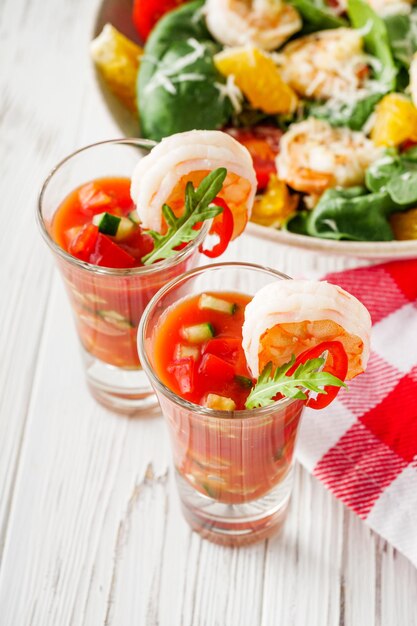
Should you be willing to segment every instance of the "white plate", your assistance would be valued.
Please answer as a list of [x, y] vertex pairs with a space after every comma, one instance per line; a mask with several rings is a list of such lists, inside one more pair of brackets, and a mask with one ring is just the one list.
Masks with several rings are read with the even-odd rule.
[[[304, 236], [251, 223], [246, 227], [249, 234], [260, 238], [289, 246], [331, 255], [340, 255], [359, 258], [385, 260], [417, 257], [417, 240], [382, 242], [365, 242], [337, 241]], [[132, 0], [103, 0], [95, 24], [93, 37], [97, 36], [108, 22], [128, 37], [138, 42], [138, 38], [131, 20]], [[139, 124], [137, 118], [126, 109], [108, 90], [98, 74], [96, 72], [98, 85], [105, 102], [120, 129], [125, 136], [139, 136]]]

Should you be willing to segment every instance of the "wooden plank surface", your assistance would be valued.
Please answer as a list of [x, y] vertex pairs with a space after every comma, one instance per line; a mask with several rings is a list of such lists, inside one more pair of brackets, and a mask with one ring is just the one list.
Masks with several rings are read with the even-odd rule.
[[[85, 387], [75, 334], [62, 285], [33, 222], [38, 186], [52, 165], [77, 146], [119, 134], [95, 90], [93, 73], [88, 61], [88, 43], [98, 5], [97, 0], [3, 0], [0, 4], [0, 134], [1, 192], [4, 229], [0, 229], [0, 356], [0, 626], [247, 626], [417, 626], [417, 570], [365, 527], [299, 466], [290, 516], [281, 537], [241, 550], [221, 548], [200, 540], [183, 522], [173, 482], [167, 433], [161, 417], [129, 419], [116, 416], [96, 405]], [[248, 237], [233, 246], [228, 257], [267, 263], [293, 275], [344, 267], [344, 259], [327, 259], [279, 248]]]

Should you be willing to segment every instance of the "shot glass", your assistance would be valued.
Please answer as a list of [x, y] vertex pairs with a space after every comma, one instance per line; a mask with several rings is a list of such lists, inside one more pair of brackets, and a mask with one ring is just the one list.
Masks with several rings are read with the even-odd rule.
[[252, 295], [267, 283], [289, 278], [279, 272], [256, 265], [239, 263], [224, 263], [194, 269], [175, 279], [158, 292], [148, 305], [142, 317], [138, 334], [138, 345], [141, 362], [156, 392], [163, 413], [168, 424], [172, 446], [176, 478], [184, 516], [192, 528], [208, 540], [225, 545], [243, 545], [270, 537], [280, 529], [285, 518], [293, 482], [293, 460], [295, 443], [303, 405], [303, 401], [284, 398], [267, 407], [230, 412], [214, 410], [189, 402], [176, 394], [161, 381], [156, 372], [153, 347], [158, 328], [158, 322], [164, 311], [182, 299], [207, 291], [234, 292]]
[[64, 281], [71, 305], [80, 342], [87, 382], [94, 397], [105, 406], [117, 412], [133, 414], [149, 409], [157, 405], [157, 400], [147, 377], [142, 369], [137, 350], [137, 333], [139, 321], [146, 306], [157, 291], [175, 277], [182, 274], [196, 263], [198, 256], [198, 247], [206, 235], [208, 226], [204, 226], [198, 236], [174, 257], [151, 265], [129, 269], [115, 269], [92, 265], [70, 255], [55, 242], [51, 235], [51, 226], [56, 210], [67, 196], [80, 185], [104, 177], [130, 177], [138, 160], [147, 154], [155, 144], [149, 141], [136, 139], [123, 139], [102, 142], [87, 146], [68, 156], [53, 169], [42, 186], [38, 202], [37, 217], [43, 237], [53, 254]]

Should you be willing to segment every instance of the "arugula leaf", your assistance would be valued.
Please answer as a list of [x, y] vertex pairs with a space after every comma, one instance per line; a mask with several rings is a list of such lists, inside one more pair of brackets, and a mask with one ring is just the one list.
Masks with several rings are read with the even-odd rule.
[[303, 400], [308, 399], [305, 390], [309, 390], [318, 393], [328, 393], [324, 390], [324, 386], [330, 385], [340, 387], [347, 387], [345, 383], [330, 373], [319, 370], [325, 364], [325, 358], [308, 359], [304, 364], [299, 365], [293, 374], [288, 375], [288, 372], [295, 363], [295, 356], [292, 355], [291, 360], [279, 367], [277, 367], [273, 373], [273, 366], [271, 362], [268, 363], [260, 375], [256, 384], [247, 398], [245, 405], [247, 409], [269, 406], [275, 402], [274, 397], [279, 393], [287, 397]]
[[376, 77], [390, 89], [395, 89], [397, 70], [391, 50], [386, 24], [375, 12], [365, 0], [348, 0], [348, 15], [354, 28], [363, 29], [365, 33], [364, 36], [365, 46], [369, 53], [376, 57], [380, 62], [378, 67], [374, 69]]
[[165, 203], [162, 208], [162, 212], [168, 227], [167, 233], [163, 234], [150, 230], [146, 232], [154, 239], [154, 249], [141, 259], [145, 266], [157, 261], [173, 257], [177, 252], [174, 248], [183, 243], [187, 243], [195, 239], [200, 231], [192, 229], [196, 224], [212, 218], [222, 212], [222, 207], [211, 204], [220, 191], [227, 174], [226, 168], [217, 168], [208, 174], [201, 182], [198, 188], [195, 190], [191, 182], [187, 182], [185, 193], [185, 211], [180, 217], [176, 217], [171, 208]]

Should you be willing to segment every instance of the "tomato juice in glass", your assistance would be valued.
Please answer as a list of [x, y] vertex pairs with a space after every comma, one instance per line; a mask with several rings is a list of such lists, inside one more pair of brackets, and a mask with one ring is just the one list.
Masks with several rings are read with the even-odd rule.
[[[185, 517], [193, 528], [212, 541], [229, 545], [238, 545], [259, 540], [274, 534], [282, 524], [291, 492], [293, 455], [298, 427], [303, 407], [303, 401], [284, 398], [267, 407], [249, 410], [243, 407], [253, 382], [241, 346], [241, 332], [245, 305], [262, 285], [287, 277], [272, 270], [248, 264], [227, 263], [192, 270], [182, 277], [175, 279], [155, 296], [146, 309], [139, 328], [138, 341], [142, 363], [154, 386], [170, 430], [177, 481]], [[203, 295], [237, 306], [232, 313], [215, 311], [198, 306]]]
[[143, 140], [116, 140], [95, 144], [82, 149], [69, 156], [52, 171], [43, 185], [39, 201], [38, 218], [43, 236], [54, 254], [69, 296], [82, 349], [88, 385], [97, 400], [116, 411], [133, 413], [155, 406], [157, 402], [148, 380], [141, 367], [137, 351], [137, 328], [144, 309], [155, 293], [174, 277], [180, 275], [196, 263], [199, 247], [208, 229], [204, 226], [195, 240], [169, 259], [145, 266], [139, 260], [154, 246], [149, 236], [137, 226], [124, 240], [112, 242], [107, 236], [102, 238], [93, 222], [94, 216], [108, 211], [117, 212], [125, 221], [134, 208], [129, 195], [129, 178], [138, 160], [147, 154], [154, 144]]

